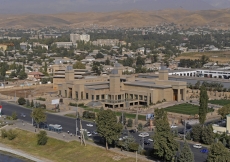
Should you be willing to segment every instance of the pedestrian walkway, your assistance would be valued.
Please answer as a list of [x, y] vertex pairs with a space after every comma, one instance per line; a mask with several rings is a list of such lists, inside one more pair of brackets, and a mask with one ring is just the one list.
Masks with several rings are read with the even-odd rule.
[[[59, 133], [48, 131], [46, 131], [48, 136], [52, 138], [53, 138], [67, 142], [74, 141], [79, 141], [80, 143], [80, 139], [79, 139], [77, 135], [77, 137], [73, 135], [69, 134], [65, 132], [63, 133]], [[26, 123], [21, 121], [17, 121], [16, 123], [15, 121], [15, 125], [11, 125], [4, 128], [7, 129], [17, 128], [22, 130], [29, 131], [34, 133], [38, 133], [39, 131], [33, 127], [31, 123]], [[131, 152], [123, 151], [121, 153], [120, 149], [116, 148], [110, 148], [110, 151], [114, 152], [121, 155], [121, 156], [125, 156], [129, 157], [136, 158], [136, 154]], [[86, 141], [86, 144], [105, 149], [104, 147], [96, 144], [90, 141]], [[154, 161], [149, 159], [145, 156], [141, 155], [138, 154], [138, 159], [145, 160], [145, 161], [149, 161], [153, 162]]]

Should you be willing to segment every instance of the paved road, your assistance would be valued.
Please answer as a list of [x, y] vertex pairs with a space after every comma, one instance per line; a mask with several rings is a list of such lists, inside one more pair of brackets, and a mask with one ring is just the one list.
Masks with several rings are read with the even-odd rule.
[[[24, 108], [20, 106], [10, 103], [2, 101], [2, 105], [3, 107], [2, 111], [4, 115], [10, 115], [13, 113], [11, 112], [16, 112], [18, 116], [18, 118], [27, 122], [31, 122], [32, 124], [32, 119], [30, 116], [32, 110], [30, 109]], [[59, 124], [63, 127], [63, 131], [65, 132], [69, 131], [74, 134], [76, 129], [76, 120], [72, 118], [70, 118], [63, 116], [47, 113], [47, 123], [50, 124]], [[193, 152], [195, 157], [195, 161], [198, 162], [202, 162], [206, 160], [207, 156], [207, 154], [200, 153], [200, 150], [198, 149], [193, 148], [192, 145], [190, 145], [191, 149]], [[93, 122], [93, 127], [88, 127], [85, 125], [91, 122], [83, 121], [82, 120], [82, 125], [83, 129], [86, 129], [91, 132], [96, 130], [95, 124]], [[140, 133], [133, 133], [130, 135], [134, 136], [134, 137], [138, 143], [142, 145], [142, 138], [137, 135]], [[152, 141], [150, 145], [146, 145], [143, 147], [147, 150], [152, 148], [153, 146], [153, 144]], [[21, 113], [23, 113], [27, 116], [25, 117], [21, 117]], [[153, 134], [153, 132], [149, 132], [150, 136], [150, 139]], [[79, 124], [79, 120], [78, 123], [78, 127], [80, 128]], [[181, 130], [183, 130], [183, 128], [178, 129]], [[124, 136], [126, 136], [126, 134], [121, 135]], [[97, 139], [97, 137], [93, 137], [96, 139]], [[128, 131], [123, 131], [126, 132]]]

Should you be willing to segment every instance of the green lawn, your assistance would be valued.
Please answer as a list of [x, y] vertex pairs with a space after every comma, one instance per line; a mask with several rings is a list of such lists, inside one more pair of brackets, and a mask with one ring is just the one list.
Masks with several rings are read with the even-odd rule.
[[227, 100], [224, 99], [220, 100], [209, 100], [208, 102], [212, 104], [220, 105], [224, 106], [225, 105], [230, 104], [230, 100]]
[[193, 115], [198, 114], [199, 108], [200, 107], [195, 105], [189, 104], [185, 103], [187, 104], [183, 104], [171, 106], [164, 109], [165, 111], [170, 112], [182, 114]]
[[[30, 132], [19, 130], [17, 130], [18, 134], [18, 135], [15, 140], [9, 141], [8, 139], [4, 139], [2, 138], [0, 142], [1, 143], [5, 144], [13, 148], [21, 150], [38, 157], [42, 157], [48, 159], [49, 159], [55, 162], [111, 162], [116, 161], [112, 159], [115, 157], [121, 157], [120, 161], [125, 162], [132, 162], [136, 160], [132, 158], [128, 158], [110, 151], [106, 151], [105, 149], [96, 147], [96, 146], [87, 145], [86, 147], [79, 144], [81, 143], [76, 141], [70, 142], [66, 142], [52, 138], [48, 138], [48, 143], [44, 146], [39, 146], [35, 143], [37, 142], [36, 134]], [[138, 160], [139, 162], [143, 162], [142, 160]]]

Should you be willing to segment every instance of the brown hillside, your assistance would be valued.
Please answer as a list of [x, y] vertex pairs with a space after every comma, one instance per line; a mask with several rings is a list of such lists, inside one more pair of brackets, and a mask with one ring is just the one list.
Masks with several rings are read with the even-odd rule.
[[227, 28], [230, 23], [230, 9], [216, 10], [212, 10], [198, 11], [194, 12], [181, 9], [178, 10], [170, 10], [148, 11], [139, 11], [135, 10], [131, 11], [122, 12], [92, 13], [94, 12], [82, 13], [65, 13], [45, 15], [37, 15], [33, 14], [29, 15], [0, 15], [0, 27], [23, 28], [32, 28], [49, 26], [62, 27], [66, 26], [73, 27], [89, 27], [93, 25], [96, 25], [100, 27], [109, 27], [113, 26], [126, 27], [135, 27], [154, 26], [163, 23], [172, 23], [179, 24], [185, 27], [193, 27], [197, 26], [210, 25], [215, 28]]

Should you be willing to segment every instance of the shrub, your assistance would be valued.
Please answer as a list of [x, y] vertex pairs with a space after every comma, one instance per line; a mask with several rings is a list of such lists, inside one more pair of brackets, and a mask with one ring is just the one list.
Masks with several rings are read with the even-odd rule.
[[133, 143], [129, 143], [129, 150], [132, 151], [138, 151], [139, 144], [135, 142], [131, 142]]
[[48, 140], [48, 139], [46, 131], [40, 131], [38, 135], [37, 136], [37, 145], [46, 145], [46, 144]]
[[37, 100], [44, 101], [46, 101], [46, 98], [39, 97], [38, 99], [37, 97]]
[[139, 123], [138, 126], [138, 131], [140, 131], [144, 128], [143, 127], [142, 123]]
[[16, 130], [14, 130], [10, 129], [9, 131], [8, 129], [7, 136], [8, 140], [12, 140], [16, 138], [17, 137], [17, 133]]
[[2, 138], [6, 138], [7, 136], [7, 131], [5, 129], [1, 129], [1, 136]]
[[83, 114], [83, 118], [90, 119], [95, 119], [95, 113], [92, 113], [88, 111], [84, 111]]
[[22, 97], [21, 96], [18, 100], [18, 104], [21, 105], [25, 105], [26, 104], [26, 100]]
[[69, 106], [76, 106], [77, 108], [78, 104], [76, 103], [71, 103], [70, 101]]
[[40, 104], [39, 107], [40, 108], [46, 109], [46, 105], [44, 104]]
[[17, 120], [17, 116], [16, 112], [13, 112], [11, 116], [13, 120]]
[[127, 127], [128, 125], [128, 127], [132, 127], [133, 123], [133, 120], [132, 119], [128, 119]]

